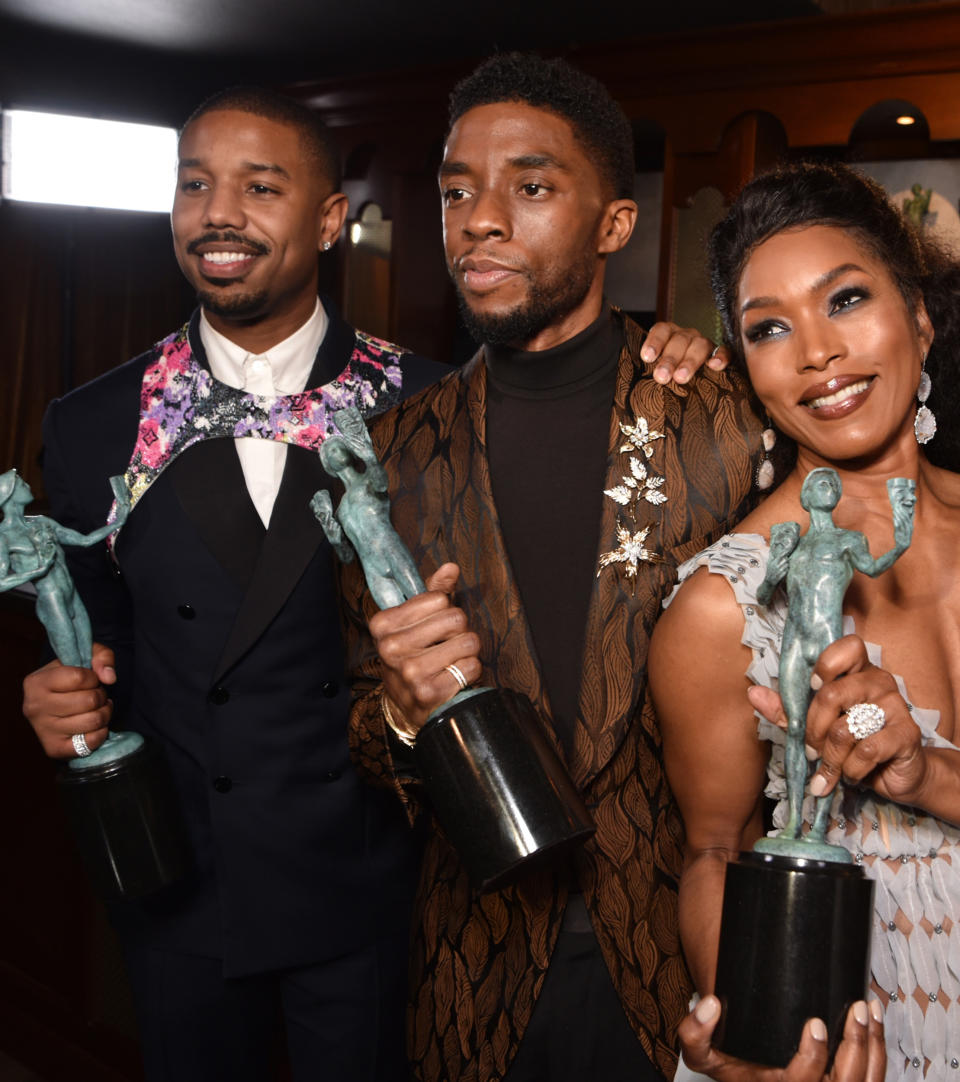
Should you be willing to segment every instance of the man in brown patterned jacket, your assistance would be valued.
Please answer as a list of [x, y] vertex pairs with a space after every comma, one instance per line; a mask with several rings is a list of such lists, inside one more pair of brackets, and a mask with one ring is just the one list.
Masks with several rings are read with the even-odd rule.
[[[682, 828], [662, 770], [660, 739], [646, 691], [647, 641], [678, 564], [717, 538], [749, 508], [761, 431], [737, 379], [713, 371], [678, 386], [653, 361], [660, 346], [603, 301], [604, 259], [625, 245], [634, 226], [632, 137], [627, 119], [602, 86], [565, 64], [517, 54], [492, 58], [455, 89], [440, 181], [447, 260], [468, 326], [483, 348], [468, 364], [372, 424], [372, 439], [390, 477], [394, 524], [428, 579], [428, 592], [374, 616], [358, 570], [345, 571], [345, 601], [353, 629], [352, 659], [356, 680], [350, 735], [356, 763], [375, 781], [395, 788], [413, 820], [423, 806], [407, 748], [432, 710], [459, 690], [451, 664], [470, 682], [522, 691], [536, 704], [597, 824], [596, 834], [571, 857], [527, 872], [509, 888], [477, 896], [453, 847], [434, 830], [423, 865], [413, 947], [409, 1050], [416, 1075], [427, 1082], [657, 1079], [675, 1070], [677, 1029], [692, 994], [677, 935], [676, 883], [682, 860]], [[711, 344], [692, 335], [683, 363], [688, 377], [707, 358]]]

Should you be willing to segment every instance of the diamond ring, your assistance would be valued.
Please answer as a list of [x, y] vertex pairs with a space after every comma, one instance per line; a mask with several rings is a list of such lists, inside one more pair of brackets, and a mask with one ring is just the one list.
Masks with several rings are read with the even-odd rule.
[[84, 733], [73, 734], [71, 740], [74, 750], [77, 757], [86, 757], [92, 754], [91, 750], [87, 744]]
[[865, 702], [856, 704], [848, 709], [846, 716], [846, 722], [848, 729], [855, 740], [861, 740], [880, 731], [885, 725], [885, 712], [881, 707], [875, 704]]

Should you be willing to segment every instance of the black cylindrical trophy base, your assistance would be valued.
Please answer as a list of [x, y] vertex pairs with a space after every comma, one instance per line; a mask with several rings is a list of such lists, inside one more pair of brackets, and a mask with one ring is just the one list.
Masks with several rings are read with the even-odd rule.
[[415, 750], [416, 763], [439, 823], [464, 862], [474, 886], [483, 891], [504, 886], [519, 870], [533, 861], [593, 834], [595, 827], [588, 811], [557, 754], [547, 740], [533, 705], [525, 696], [509, 690], [488, 689], [453, 700], [427, 722], [418, 735]]
[[865, 997], [868, 979], [869, 944], [873, 917], [873, 884], [857, 865], [747, 852], [727, 866], [715, 991], [724, 1009], [713, 1041], [722, 1052], [751, 1062], [777, 1067], [785, 1066], [796, 1052], [805, 1020], [816, 1016], [826, 1023], [831, 1057], [841, 1039], [846, 1013], [853, 1002]]
[[188, 868], [187, 845], [169, 770], [161, 752], [146, 740], [139, 748], [115, 760], [89, 768], [64, 766], [57, 774], [58, 788], [85, 866], [97, 893], [105, 900], [142, 898], [178, 881]]

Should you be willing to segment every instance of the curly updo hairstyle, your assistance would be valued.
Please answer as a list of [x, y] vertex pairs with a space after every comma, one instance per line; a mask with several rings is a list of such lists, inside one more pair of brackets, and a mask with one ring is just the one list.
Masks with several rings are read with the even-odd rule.
[[712, 234], [709, 243], [709, 265], [714, 298], [735, 363], [744, 368], [737, 298], [741, 275], [754, 248], [780, 231], [815, 225], [828, 225], [846, 230], [886, 266], [911, 312], [922, 298], [936, 334], [925, 364], [934, 388], [927, 404], [941, 422], [936, 437], [924, 448], [929, 459], [937, 465], [960, 470], [960, 433], [955, 420], [960, 402], [960, 387], [956, 378], [956, 359], [960, 342], [960, 262], [928, 236], [915, 229], [876, 182], [857, 171], [841, 164], [795, 163], [764, 173], [749, 181]]
[[602, 178], [616, 199], [632, 199], [634, 190], [634, 147], [632, 130], [626, 115], [602, 83], [561, 59], [545, 59], [535, 54], [512, 52], [493, 55], [453, 88], [449, 101], [449, 130], [464, 113], [477, 106], [507, 102], [516, 102], [554, 112], [570, 124], [578, 141], [593, 160]]

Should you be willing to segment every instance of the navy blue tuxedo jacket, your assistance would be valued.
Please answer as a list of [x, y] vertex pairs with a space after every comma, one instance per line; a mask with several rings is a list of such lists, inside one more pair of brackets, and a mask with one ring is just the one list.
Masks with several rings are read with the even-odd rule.
[[[312, 964], [405, 929], [420, 856], [417, 841], [391, 796], [360, 781], [350, 763], [347, 738], [348, 701], [332, 551], [307, 504], [314, 491], [331, 485], [317, 455], [291, 445], [269, 530], [265, 530], [250, 500], [232, 438], [197, 443], [170, 465], [140, 500], [117, 539], [115, 565], [103, 546], [68, 550], [69, 563], [92, 620], [95, 638], [117, 651], [116, 722], [160, 743], [170, 761], [196, 864], [189, 880], [163, 898], [115, 907], [113, 918], [122, 933], [168, 949], [223, 958], [226, 976]], [[45, 477], [53, 518], [85, 533], [104, 523], [113, 497], [106, 480], [127, 468], [137, 435], [141, 378], [156, 353], [152, 350], [52, 403], [44, 420]], [[327, 383], [344, 368], [354, 347], [354, 331], [326, 304], [331, 322], [307, 385]], [[404, 397], [438, 379], [447, 367], [409, 354], [402, 357]], [[193, 352], [204, 363], [196, 312], [189, 330]]]

